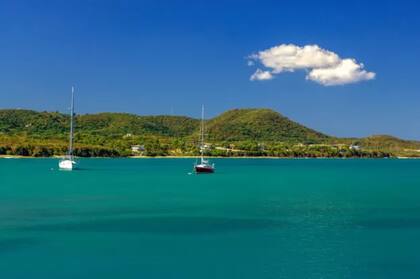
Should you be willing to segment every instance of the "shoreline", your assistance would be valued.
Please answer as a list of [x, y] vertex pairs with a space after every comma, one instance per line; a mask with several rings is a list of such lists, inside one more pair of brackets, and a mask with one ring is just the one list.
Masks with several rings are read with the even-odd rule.
[[[406, 157], [402, 156], [390, 157], [379, 157], [375, 158], [361, 157], [286, 157], [264, 156], [233, 156], [229, 157], [223, 156], [206, 156], [206, 158], [215, 159], [420, 159], [420, 157]], [[74, 157], [80, 159], [199, 159], [200, 156], [172, 156], [138, 156], [116, 157]], [[9, 155], [0, 155], [0, 159], [59, 159], [65, 156], [37, 157], [33, 156]]]

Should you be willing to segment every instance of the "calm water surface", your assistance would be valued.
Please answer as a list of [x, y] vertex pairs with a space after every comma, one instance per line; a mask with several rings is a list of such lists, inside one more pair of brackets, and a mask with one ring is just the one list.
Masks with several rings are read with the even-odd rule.
[[80, 170], [71, 172], [57, 171], [57, 159], [0, 159], [0, 278], [229, 278], [420, 278], [420, 160], [346, 160], [216, 159], [217, 172], [213, 175], [189, 175], [194, 159], [86, 159], [80, 161]]

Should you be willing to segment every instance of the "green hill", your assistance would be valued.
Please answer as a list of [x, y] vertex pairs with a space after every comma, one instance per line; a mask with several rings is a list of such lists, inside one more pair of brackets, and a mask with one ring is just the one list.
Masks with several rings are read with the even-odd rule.
[[[139, 135], [144, 134], [150, 134], [175, 137], [186, 136], [194, 132], [198, 126], [198, 120], [187, 117], [179, 116], [140, 116], [132, 114], [122, 113], [101, 113], [97, 114], [89, 114], [76, 116], [77, 133], [82, 134], [94, 134], [106, 136], [124, 135], [130, 133]], [[60, 137], [68, 132], [69, 116], [61, 114], [57, 112], [39, 112], [28, 110], [0, 110], [0, 133], [12, 135], [19, 134], [24, 134], [34, 136], [45, 136]]]
[[420, 156], [420, 142], [418, 141], [403, 140], [392, 136], [386, 135], [375, 135], [361, 139], [360, 140], [360, 145], [365, 147], [367, 149], [381, 149], [394, 154], [401, 156], [415, 157]]
[[234, 109], [226, 112], [210, 120], [207, 125], [207, 131], [209, 135], [209, 139], [229, 141], [241, 141], [245, 140], [262, 141], [277, 141], [290, 142], [313, 143], [318, 143], [328, 138], [328, 136], [319, 132], [313, 130], [290, 120], [279, 113], [269, 109]]
[[11, 135], [24, 133], [30, 135], [42, 135], [46, 136], [49, 135], [54, 136], [62, 134], [66, 131], [68, 124], [68, 116], [66, 116], [57, 112], [39, 112], [28, 110], [0, 110], [0, 133]]
[[114, 135], [123, 135], [127, 134], [140, 135], [150, 135], [174, 137], [180, 137], [187, 136], [194, 132], [198, 127], [198, 121], [189, 117], [177, 116], [140, 116], [131, 114], [119, 113], [101, 113], [99, 114], [77, 116], [76, 121], [78, 128], [81, 133], [87, 133], [100, 134], [105, 136]]
[[[360, 139], [342, 139], [329, 136], [299, 124], [276, 112], [269, 109], [234, 109], [226, 112], [212, 119], [206, 120], [206, 141], [209, 146], [207, 151], [209, 155], [228, 156], [264, 156], [309, 157], [378, 157], [391, 155], [400, 156], [420, 156], [420, 143], [415, 141], [406, 141], [389, 136], [376, 136]], [[139, 155], [196, 155], [200, 120], [183, 116], [142, 116], [125, 113], [99, 113], [97, 114], [76, 115], [75, 153], [80, 156], [121, 156], [136, 155], [131, 150], [131, 145], [143, 145], [145, 150]], [[42, 156], [61, 155], [66, 151], [69, 126], [69, 116], [58, 112], [40, 112], [29, 110], [9, 110], [0, 110], [0, 154], [14, 154], [28, 156]], [[352, 149], [351, 144], [361, 145], [362, 149]]]

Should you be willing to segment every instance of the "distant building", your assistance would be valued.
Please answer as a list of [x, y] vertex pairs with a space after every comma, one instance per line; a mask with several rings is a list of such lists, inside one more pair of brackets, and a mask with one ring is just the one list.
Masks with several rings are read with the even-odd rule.
[[361, 147], [358, 145], [352, 145], [354, 144], [350, 145], [349, 149], [357, 151], [360, 151]]
[[131, 151], [134, 153], [140, 152], [145, 150], [144, 145], [134, 145], [132, 146], [131, 147]]

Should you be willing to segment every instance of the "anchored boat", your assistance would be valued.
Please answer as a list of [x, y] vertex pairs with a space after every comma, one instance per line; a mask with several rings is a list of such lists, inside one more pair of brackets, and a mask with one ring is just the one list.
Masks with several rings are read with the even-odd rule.
[[76, 162], [74, 161], [73, 154], [73, 148], [74, 128], [74, 87], [72, 87], [71, 96], [71, 108], [70, 125], [69, 146], [68, 151], [66, 155], [66, 156], [59, 161], [59, 168], [63, 170], [71, 170], [73, 169]]
[[200, 158], [200, 162], [196, 162], [194, 166], [194, 171], [197, 173], [213, 173], [215, 170], [215, 165], [210, 163], [209, 160], [205, 159], [204, 156], [205, 147], [206, 147], [204, 143], [204, 106], [202, 106], [201, 124], [200, 129], [200, 154], [201, 154]]

